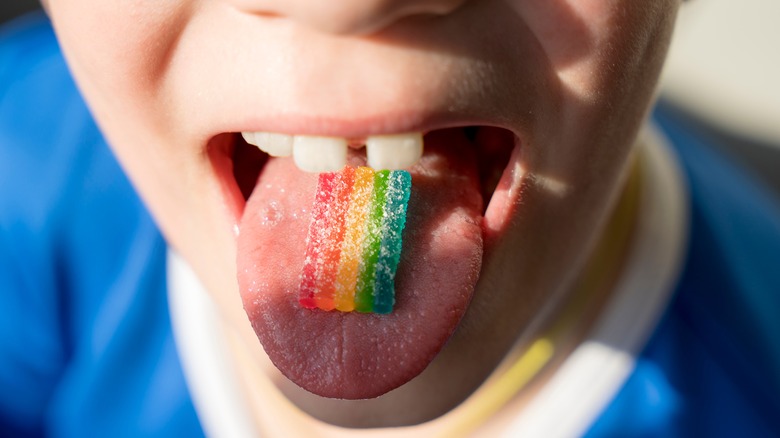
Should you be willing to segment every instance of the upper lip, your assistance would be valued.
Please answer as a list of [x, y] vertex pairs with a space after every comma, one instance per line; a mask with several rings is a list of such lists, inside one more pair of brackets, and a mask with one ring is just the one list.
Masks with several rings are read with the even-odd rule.
[[[273, 99], [265, 101], [251, 93], [243, 94], [233, 89], [227, 91], [229, 105], [216, 105], [208, 109], [201, 120], [205, 125], [209, 138], [227, 132], [270, 132], [284, 134], [341, 137], [351, 139], [377, 135], [401, 134], [412, 132], [427, 133], [438, 129], [469, 126], [495, 126], [511, 131], [520, 138], [524, 137], [525, 124], [517, 121], [528, 120], [527, 109], [522, 105], [516, 105], [494, 96], [497, 91], [491, 91], [488, 96], [473, 95], [468, 92], [456, 96], [440, 90], [440, 86], [432, 86], [431, 94], [418, 97], [413, 93], [402, 92], [391, 98], [382, 98], [370, 91], [359, 88], [349, 90], [348, 96], [333, 95], [333, 106], [329, 107], [319, 99], [314, 99], [310, 106], [305, 99], [283, 104]], [[364, 95], [364, 100], [357, 101], [355, 95]]]
[[497, 120], [492, 120], [473, 114], [463, 114], [432, 111], [428, 112], [410, 112], [388, 113], [348, 118], [329, 116], [295, 116], [285, 115], [255, 116], [215, 133], [230, 132], [270, 132], [294, 135], [309, 135], [339, 137], [350, 139], [359, 139], [374, 135], [400, 134], [411, 132], [427, 133], [439, 129], [470, 126], [494, 126], [504, 128], [516, 133], [514, 127]]

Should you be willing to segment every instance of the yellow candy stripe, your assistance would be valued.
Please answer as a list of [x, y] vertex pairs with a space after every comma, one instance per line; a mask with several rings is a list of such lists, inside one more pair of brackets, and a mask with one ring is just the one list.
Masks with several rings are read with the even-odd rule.
[[335, 308], [345, 313], [354, 310], [354, 297], [360, 261], [362, 257], [362, 242], [365, 224], [371, 199], [374, 182], [374, 172], [371, 168], [361, 167], [356, 168], [354, 184], [350, 199], [350, 205], [345, 222], [345, 231], [335, 288]]

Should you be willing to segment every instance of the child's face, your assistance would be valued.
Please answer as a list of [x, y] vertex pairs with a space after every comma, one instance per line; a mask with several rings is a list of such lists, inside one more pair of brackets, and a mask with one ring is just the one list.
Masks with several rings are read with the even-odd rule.
[[[113, 0], [49, 0], [48, 9], [73, 72], [107, 138], [173, 246], [186, 257], [234, 325], [246, 326], [242, 305], [271, 358], [290, 379], [320, 395], [350, 398], [375, 397], [413, 378], [433, 360], [468, 307], [468, 312], [434, 368], [453, 377], [450, 386], [472, 386], [498, 359], [549, 297], [566, 288], [580, 267], [619, 188], [630, 148], [651, 99], [673, 24], [678, 1], [586, 0]], [[359, 141], [369, 135], [420, 131], [426, 133], [426, 156], [414, 172], [416, 194], [410, 204], [410, 226], [397, 281], [398, 306], [391, 316], [314, 312], [297, 307], [296, 294], [316, 176], [299, 173], [291, 159], [258, 159], [234, 133], [243, 131], [337, 136]], [[464, 126], [496, 126], [504, 130], [470, 130], [472, 141], [464, 135]], [[488, 181], [501, 171], [503, 176], [495, 191]], [[359, 163], [362, 152], [354, 150], [352, 160]]]

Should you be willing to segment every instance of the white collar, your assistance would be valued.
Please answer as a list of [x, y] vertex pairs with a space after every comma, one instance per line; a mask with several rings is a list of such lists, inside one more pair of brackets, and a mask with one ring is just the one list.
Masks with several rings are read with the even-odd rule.
[[237, 373], [227, 343], [228, 338], [212, 299], [187, 262], [169, 247], [167, 261], [168, 299], [173, 333], [184, 374], [196, 412], [206, 435], [210, 437], [250, 438], [260, 436], [240, 383], [236, 377]]
[[[642, 349], [666, 307], [679, 275], [686, 246], [688, 217], [686, 187], [674, 153], [655, 129], [645, 129], [640, 136], [640, 149], [643, 178], [635, 244], [630, 248], [625, 269], [617, 281], [616, 290], [586, 340], [579, 345], [506, 430], [505, 436], [524, 436], [565, 437], [582, 435], [613, 398], [634, 368], [636, 356]], [[215, 306], [192, 270], [182, 258], [170, 249], [168, 259], [168, 293], [173, 332], [194, 405], [206, 434], [213, 437], [255, 437], [260, 435], [235, 370]]]

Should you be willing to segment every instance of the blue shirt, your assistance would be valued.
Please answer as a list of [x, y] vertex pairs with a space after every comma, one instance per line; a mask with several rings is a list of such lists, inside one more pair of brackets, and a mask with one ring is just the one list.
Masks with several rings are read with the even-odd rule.
[[[196, 436], [203, 435], [184, 380], [172, 336], [166, 298], [165, 241], [110, 152], [73, 83], [46, 18], [33, 14], [0, 29], [0, 436]], [[655, 116], [678, 151], [690, 189], [691, 235], [683, 274], [668, 308], [624, 386], [588, 432], [588, 436], [780, 436], [780, 207], [765, 191], [715, 153], [683, 123], [661, 110]]]
[[47, 20], [38, 14], [13, 23], [0, 31], [0, 436], [197, 436], [202, 434], [179, 363], [171, 331], [165, 292], [165, 242], [116, 162], [74, 86]]

